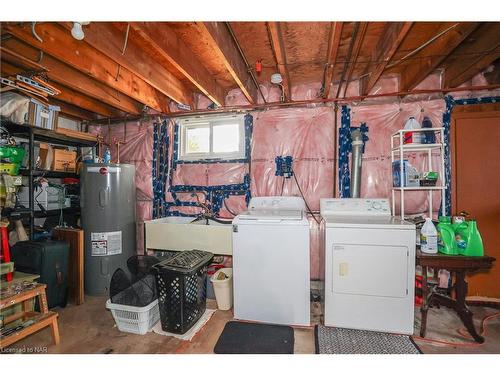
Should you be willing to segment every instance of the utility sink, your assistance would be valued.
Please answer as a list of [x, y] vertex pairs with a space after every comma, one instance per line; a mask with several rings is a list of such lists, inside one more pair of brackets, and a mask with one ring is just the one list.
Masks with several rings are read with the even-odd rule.
[[192, 217], [166, 217], [153, 220], [145, 221], [145, 235], [146, 247], [151, 250], [164, 250], [179, 251], [197, 249], [211, 252], [215, 254], [224, 255], [232, 255], [232, 222], [222, 223], [209, 219], [204, 219], [196, 220]]

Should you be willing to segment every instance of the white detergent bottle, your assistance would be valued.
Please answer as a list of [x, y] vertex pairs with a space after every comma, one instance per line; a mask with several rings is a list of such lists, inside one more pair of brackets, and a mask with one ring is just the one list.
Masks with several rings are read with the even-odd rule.
[[406, 122], [403, 129], [408, 131], [403, 134], [404, 139], [403, 140], [404, 145], [405, 144], [412, 143], [421, 143], [421, 132], [415, 132], [410, 130], [416, 130], [421, 129], [421, 127], [419, 123], [415, 118], [416, 117], [410, 117]]
[[425, 222], [421, 230], [420, 235], [420, 247], [421, 251], [425, 253], [429, 253], [433, 254], [438, 252], [438, 235], [437, 230], [431, 219], [432, 218], [426, 218]]

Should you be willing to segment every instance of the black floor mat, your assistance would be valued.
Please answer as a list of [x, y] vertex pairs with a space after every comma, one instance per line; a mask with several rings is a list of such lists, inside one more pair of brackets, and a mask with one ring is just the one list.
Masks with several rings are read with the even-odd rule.
[[214, 349], [215, 354], [294, 354], [294, 332], [292, 327], [267, 324], [252, 323], [231, 321], [227, 323]]

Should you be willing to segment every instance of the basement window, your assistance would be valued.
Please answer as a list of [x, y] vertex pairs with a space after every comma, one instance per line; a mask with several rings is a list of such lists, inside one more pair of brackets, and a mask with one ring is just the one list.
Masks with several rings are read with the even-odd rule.
[[184, 118], [179, 121], [180, 140], [179, 149], [179, 160], [188, 161], [223, 160], [241, 159], [245, 157], [245, 142], [244, 119], [244, 115], [236, 115], [234, 116], [213, 116], [201, 118]]

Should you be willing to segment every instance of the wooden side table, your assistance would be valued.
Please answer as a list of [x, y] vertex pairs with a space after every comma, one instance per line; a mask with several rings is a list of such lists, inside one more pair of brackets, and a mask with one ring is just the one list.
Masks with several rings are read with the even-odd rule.
[[[495, 258], [487, 256], [477, 257], [472, 257], [457, 255], [433, 254], [426, 254], [417, 249], [416, 264], [422, 266], [423, 280], [422, 284], [423, 302], [421, 309], [422, 317], [421, 321], [420, 336], [425, 337], [427, 322], [427, 311], [433, 304], [442, 305], [454, 309], [469, 332], [476, 342], [483, 343], [485, 338], [478, 334], [473, 324], [472, 313], [467, 307], [466, 300], [468, 285], [465, 279], [467, 273], [491, 268]], [[432, 268], [436, 270], [445, 269], [455, 275], [455, 280], [452, 288], [455, 293], [455, 299], [446, 295], [438, 292], [435, 287], [430, 290], [427, 281], [427, 268]]]
[[[58, 323], [58, 314], [54, 312], [49, 311], [45, 294], [46, 284], [20, 284], [20, 291], [13, 293], [11, 289], [2, 289], [0, 296], [0, 311], [13, 305], [23, 303], [23, 311], [14, 314], [6, 317], [3, 323], [4, 325], [22, 318], [26, 321], [32, 321], [30, 324], [0, 339], [0, 349], [9, 346], [18, 341], [48, 326], [51, 326], [53, 340], [56, 345], [60, 342]], [[38, 297], [41, 313], [29, 311], [30, 306], [30, 300], [34, 297]]]

